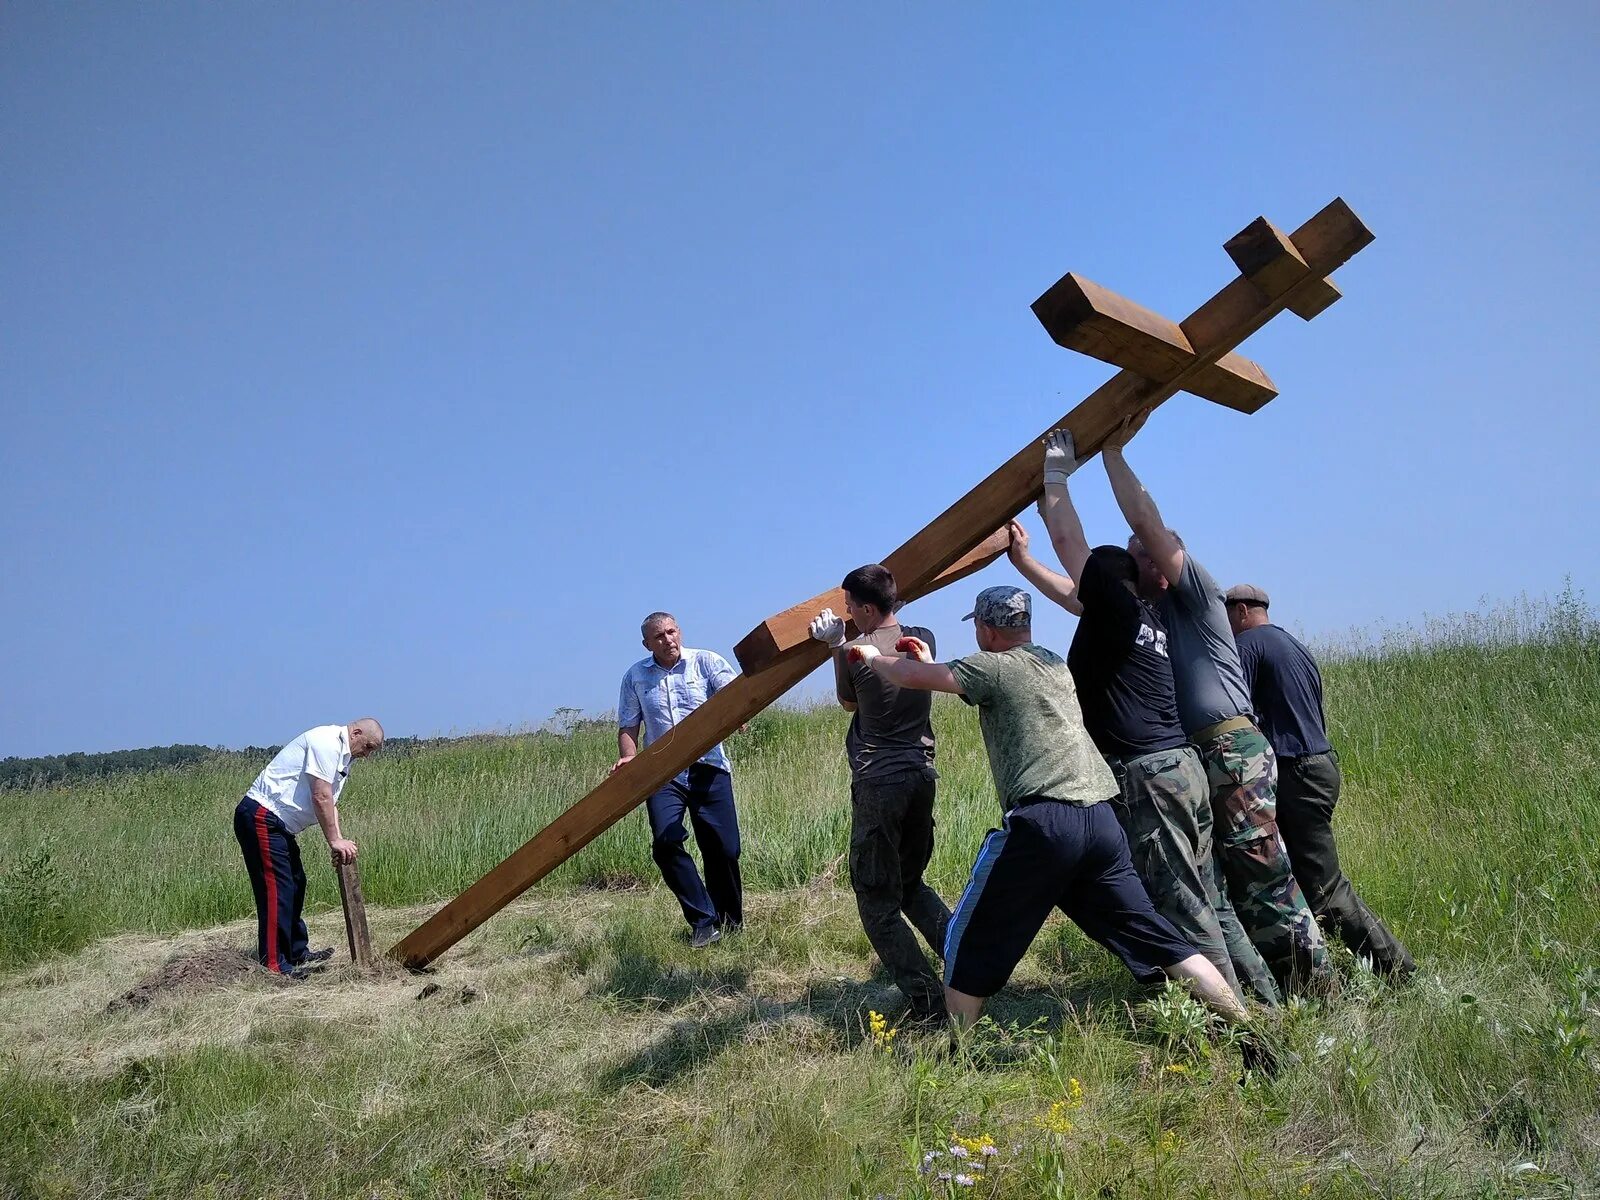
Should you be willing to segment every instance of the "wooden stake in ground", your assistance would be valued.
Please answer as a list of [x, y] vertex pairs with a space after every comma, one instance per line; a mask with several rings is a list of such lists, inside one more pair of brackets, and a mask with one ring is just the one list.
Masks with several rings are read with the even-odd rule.
[[[1285, 308], [1308, 320], [1339, 299], [1340, 293], [1326, 276], [1371, 242], [1372, 235], [1342, 199], [1336, 199], [1289, 235], [1261, 217], [1224, 246], [1241, 273], [1183, 322], [1175, 323], [1076, 275], [1067, 274], [1033, 304], [1035, 314], [1056, 343], [1123, 368], [883, 561], [896, 577], [901, 595], [911, 600], [966, 576], [1004, 552], [1004, 524], [1038, 498], [1042, 490], [1042, 435], [1059, 425], [1070, 429], [1080, 455], [1094, 454], [1124, 419], [1187, 390], [1226, 407], [1253, 413], [1277, 393], [1263, 369], [1231, 351]], [[842, 594], [833, 588], [770, 618], [740, 641], [734, 652], [743, 672], [670, 732], [608, 778], [389, 951], [390, 956], [414, 968], [427, 964], [592, 840], [752, 716], [772, 703], [828, 658], [827, 648], [808, 637], [807, 622], [823, 607], [842, 608]]]
[[355, 862], [336, 862], [336, 871], [339, 883], [351, 958], [357, 968], [366, 969], [375, 964], [358, 868]]

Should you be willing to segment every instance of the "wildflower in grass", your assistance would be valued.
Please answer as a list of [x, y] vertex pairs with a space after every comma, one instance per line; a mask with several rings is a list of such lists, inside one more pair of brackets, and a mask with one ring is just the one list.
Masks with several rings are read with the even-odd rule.
[[1178, 1075], [1186, 1075], [1190, 1073], [1189, 1069], [1186, 1065], [1178, 1063], [1174, 1063], [1168, 1065], [1164, 1068], [1165, 1072]]
[[974, 1185], [975, 1179], [970, 1175], [958, 1173], [953, 1176], [953, 1182], [959, 1186], [970, 1187]]
[[1067, 1101], [1056, 1101], [1046, 1113], [1035, 1118], [1035, 1124], [1046, 1131], [1063, 1136], [1073, 1132], [1074, 1126], [1068, 1114], [1071, 1111]]
[[1161, 1129], [1154, 1146], [1157, 1152], [1166, 1155], [1174, 1153], [1182, 1144], [1178, 1136], [1172, 1129]]
[[952, 1134], [952, 1153], [956, 1153], [958, 1147], [961, 1152], [960, 1157], [980, 1156], [990, 1156], [998, 1152], [995, 1144], [991, 1136], [985, 1134], [975, 1138], [965, 1138], [958, 1134]]
[[869, 1031], [876, 1049], [882, 1051], [887, 1051], [891, 1049], [898, 1030], [889, 1026], [886, 1017], [874, 1010], [869, 1010]]

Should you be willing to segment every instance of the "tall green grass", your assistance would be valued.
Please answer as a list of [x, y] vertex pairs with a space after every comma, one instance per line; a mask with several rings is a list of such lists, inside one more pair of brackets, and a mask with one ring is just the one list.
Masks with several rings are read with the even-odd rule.
[[[1595, 924], [1582, 899], [1600, 896], [1600, 748], [1600, 635], [1581, 603], [1570, 597], [1551, 605], [1523, 605], [1390, 634], [1380, 643], [1336, 647], [1325, 663], [1330, 720], [1347, 778], [1341, 818], [1341, 852], [1364, 893], [1409, 936], [1432, 938], [1453, 949], [1541, 956], [1554, 944], [1595, 952]], [[259, 765], [225, 761], [32, 792], [0, 793], [7, 833], [0, 873], [0, 969], [122, 929], [170, 931], [236, 919], [253, 911], [229, 816]], [[570, 733], [483, 737], [355, 764], [342, 807], [342, 824], [361, 846], [363, 883], [369, 902], [382, 905], [438, 901], [457, 894], [601, 780], [614, 758], [614, 734], [605, 722], [583, 722]], [[807, 711], [771, 709], [730, 741], [745, 848], [741, 867], [752, 890], [794, 887], [836, 866], [846, 846], [848, 777], [841, 749], [847, 715], [828, 705]], [[938, 842], [930, 877], [946, 895], [959, 890], [979, 840], [999, 816], [973, 711], [948, 698], [935, 706], [941, 777]], [[634, 812], [550, 876], [545, 889], [655, 883], [644, 814]], [[319, 867], [321, 835], [311, 830], [301, 839], [310, 867], [309, 905], [338, 905], [332, 873]]]

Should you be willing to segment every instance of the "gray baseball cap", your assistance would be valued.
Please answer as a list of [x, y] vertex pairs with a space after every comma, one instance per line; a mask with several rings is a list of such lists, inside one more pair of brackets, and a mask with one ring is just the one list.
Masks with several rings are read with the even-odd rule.
[[1031, 597], [1029, 593], [1014, 586], [1002, 585], [984, 589], [978, 594], [973, 611], [967, 614], [962, 620], [975, 619], [990, 627], [1014, 628], [1031, 626]]
[[1266, 607], [1270, 605], [1268, 593], [1262, 588], [1249, 584], [1237, 584], [1226, 591], [1224, 599], [1227, 604], [1239, 602]]

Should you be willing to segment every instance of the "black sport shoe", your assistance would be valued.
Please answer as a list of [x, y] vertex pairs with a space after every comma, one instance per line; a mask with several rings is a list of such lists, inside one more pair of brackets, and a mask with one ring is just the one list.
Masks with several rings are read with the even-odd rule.
[[695, 949], [705, 948], [721, 940], [723, 935], [721, 930], [714, 925], [694, 930], [690, 940], [691, 947]]
[[313, 963], [325, 962], [332, 958], [335, 952], [332, 947], [325, 947], [314, 951], [309, 951], [300, 958], [294, 961], [293, 965], [298, 966]]
[[1269, 1041], [1253, 1030], [1245, 1030], [1240, 1034], [1238, 1042], [1246, 1075], [1257, 1074], [1269, 1079], [1274, 1078], [1280, 1070], [1279, 1058], [1276, 1050]]

